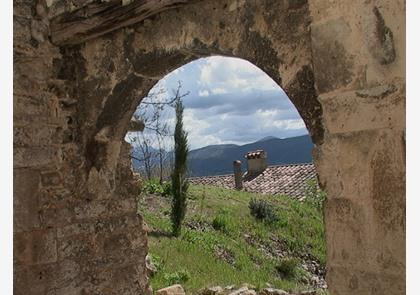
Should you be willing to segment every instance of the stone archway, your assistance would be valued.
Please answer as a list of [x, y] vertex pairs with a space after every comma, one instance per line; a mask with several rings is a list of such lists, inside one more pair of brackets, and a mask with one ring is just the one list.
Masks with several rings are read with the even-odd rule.
[[[384, 294], [402, 294], [405, 289], [405, 144], [404, 1], [380, 1], [368, 4], [344, 2], [332, 4], [328, 1], [227, 1], [200, 1], [161, 12], [140, 22], [91, 39], [76, 45], [56, 47], [46, 39], [47, 29], [64, 1], [54, 3], [39, 1], [32, 15], [27, 2], [15, 2], [15, 86], [14, 153], [15, 191], [14, 195], [15, 293], [52, 294], [144, 294], [148, 287], [144, 261], [147, 250], [147, 239], [141, 227], [141, 218], [136, 215], [136, 187], [132, 182], [126, 146], [121, 143], [132, 114], [140, 99], [167, 72], [197, 58], [214, 54], [239, 57], [250, 61], [264, 71], [285, 90], [303, 118], [315, 144], [314, 157], [321, 184], [329, 195], [325, 208], [328, 279], [331, 294]], [[68, 5], [61, 9], [68, 12]]]

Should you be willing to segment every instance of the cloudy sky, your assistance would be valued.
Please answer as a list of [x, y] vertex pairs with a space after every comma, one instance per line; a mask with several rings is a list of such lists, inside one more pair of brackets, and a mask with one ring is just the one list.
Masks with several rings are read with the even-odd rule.
[[[197, 60], [183, 66], [170, 73], [159, 82], [151, 92], [157, 92], [157, 89], [166, 89], [167, 95], [173, 95], [173, 89], [177, 89], [178, 81], [182, 81], [182, 92], [190, 92], [183, 99], [185, 108], [184, 115], [184, 121], [185, 127], [188, 132], [190, 148], [194, 149], [208, 145], [226, 143], [243, 144], [253, 142], [267, 136], [273, 136], [284, 138], [307, 134], [305, 126], [297, 111], [286, 95], [278, 85], [262, 71], [252, 64], [242, 59], [215, 56]], [[173, 125], [174, 119], [174, 110], [165, 110], [165, 119]]]

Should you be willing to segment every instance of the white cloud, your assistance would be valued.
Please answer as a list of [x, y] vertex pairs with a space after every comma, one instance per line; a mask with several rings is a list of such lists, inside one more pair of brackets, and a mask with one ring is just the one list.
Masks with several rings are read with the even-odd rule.
[[185, 109], [184, 114], [184, 122], [185, 128], [188, 134], [188, 140], [189, 144], [192, 149], [212, 144], [219, 144], [223, 143], [222, 139], [212, 134], [208, 134], [206, 131], [211, 125], [211, 120], [207, 120], [205, 117], [201, 118], [196, 118], [196, 112], [190, 109]]
[[215, 89], [224, 89], [224, 93], [257, 90], [270, 90], [280, 88], [272, 79], [256, 66], [245, 60], [234, 58], [229, 58], [218, 56], [205, 58], [205, 62], [201, 65], [200, 74], [200, 84], [209, 87], [214, 94]]
[[256, 115], [262, 119], [271, 119], [277, 116], [278, 115], [278, 111], [276, 110], [257, 110]]
[[211, 90], [212, 94], [218, 95], [216, 94], [225, 94], [229, 92], [226, 89], [222, 88], [214, 88]]
[[271, 122], [271, 124], [275, 127], [280, 128], [278, 129], [295, 130], [302, 129], [306, 128], [304, 123], [302, 119], [298, 119], [294, 120], [279, 120]]
[[209, 91], [205, 90], [199, 90], [198, 95], [202, 97], [206, 97], [209, 96], [210, 92], [209, 94]]

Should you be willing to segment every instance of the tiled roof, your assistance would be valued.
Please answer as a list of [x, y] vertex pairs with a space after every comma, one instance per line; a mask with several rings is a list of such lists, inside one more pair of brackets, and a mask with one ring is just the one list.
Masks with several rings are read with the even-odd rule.
[[[316, 173], [314, 165], [310, 162], [305, 164], [296, 164], [284, 165], [268, 166], [262, 173], [255, 175], [244, 175], [243, 180], [243, 190], [263, 194], [284, 194], [299, 199], [304, 198], [308, 180], [312, 179], [316, 180]], [[227, 175], [197, 177], [189, 178], [189, 181], [194, 184], [208, 185], [222, 187], [230, 189], [234, 189], [234, 174], [229, 174]]]

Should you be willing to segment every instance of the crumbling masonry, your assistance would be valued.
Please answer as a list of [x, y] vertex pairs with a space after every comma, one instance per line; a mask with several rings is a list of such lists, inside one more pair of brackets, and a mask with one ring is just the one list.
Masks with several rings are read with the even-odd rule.
[[327, 278], [331, 294], [405, 294], [405, 2], [401, 0], [340, 1], [322, 0], [135, 0], [131, 1], [53, 0], [14, 0], [14, 294], [150, 294], [144, 259], [147, 252], [147, 239], [140, 216], [136, 215], [136, 187], [132, 181], [127, 144], [122, 143], [131, 117], [140, 100], [157, 81], [170, 71], [200, 57], [219, 55], [238, 57], [248, 60], [264, 71], [284, 89], [302, 116], [316, 146], [313, 153], [320, 182], [328, 194], [325, 210], [327, 238]]

